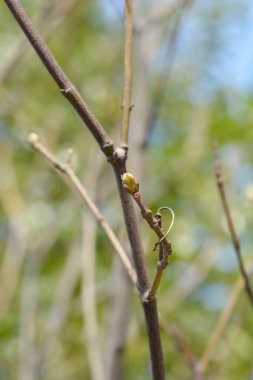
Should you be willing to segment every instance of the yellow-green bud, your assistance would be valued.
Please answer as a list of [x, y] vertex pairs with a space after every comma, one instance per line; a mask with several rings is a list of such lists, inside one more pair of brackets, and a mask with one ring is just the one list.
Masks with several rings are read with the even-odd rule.
[[125, 190], [129, 193], [133, 195], [134, 194], [139, 191], [139, 184], [136, 178], [130, 173], [124, 173], [122, 176], [122, 183]]
[[30, 133], [28, 137], [28, 141], [32, 146], [36, 145], [39, 141], [39, 136], [35, 133]]

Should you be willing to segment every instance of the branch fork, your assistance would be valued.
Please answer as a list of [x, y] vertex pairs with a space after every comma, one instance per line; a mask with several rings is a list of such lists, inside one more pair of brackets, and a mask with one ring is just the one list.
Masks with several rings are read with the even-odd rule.
[[44, 146], [40, 140], [39, 136], [35, 133], [30, 133], [28, 137], [28, 141], [32, 148], [39, 152], [53, 167], [56, 170], [67, 176], [73, 186], [80, 195], [82, 200], [88, 207], [98, 221], [101, 225], [108, 237], [120, 258], [128, 274], [130, 279], [135, 286], [137, 283], [137, 275], [135, 270], [130, 260], [122, 247], [113, 231], [88, 194], [86, 190], [79, 179], [76, 175], [71, 166], [71, 159], [73, 155], [74, 151], [70, 148], [67, 153], [66, 163], [61, 162]]

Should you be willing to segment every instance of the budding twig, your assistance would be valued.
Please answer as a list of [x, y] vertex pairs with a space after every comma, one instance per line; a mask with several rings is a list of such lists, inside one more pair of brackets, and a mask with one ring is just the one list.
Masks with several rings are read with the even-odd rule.
[[[151, 210], [145, 205], [141, 197], [139, 190], [139, 184], [136, 178], [130, 173], [124, 173], [122, 176], [122, 180], [123, 186], [127, 192], [133, 196], [133, 198], [139, 207], [142, 215], [151, 228], [156, 234], [159, 238], [159, 244], [160, 248], [159, 257], [155, 278], [151, 287], [145, 295], [145, 300], [150, 301], [155, 298], [160, 284], [164, 269], [166, 268], [169, 262], [169, 257], [172, 253], [171, 242], [167, 239], [165, 234], [162, 228], [161, 221], [161, 216], [159, 212], [154, 217]], [[173, 223], [174, 221], [174, 212], [173, 215]]]
[[136, 285], [137, 281], [136, 271], [133, 267], [131, 262], [122, 247], [113, 231], [96, 206], [89, 196], [86, 190], [79, 179], [76, 175], [71, 167], [68, 163], [64, 164], [57, 159], [53, 155], [41, 142], [38, 135], [34, 133], [31, 133], [28, 138], [30, 145], [42, 155], [53, 167], [57, 171], [58, 171], [67, 176], [74, 187], [80, 195], [84, 203], [85, 203], [101, 225], [121, 260], [132, 282]]
[[215, 168], [216, 183], [220, 196], [227, 223], [238, 262], [239, 266], [239, 269], [244, 280], [245, 287], [246, 293], [247, 291], [248, 299], [253, 307], [253, 293], [249, 278], [246, 270], [244, 264], [241, 252], [240, 243], [239, 239], [236, 232], [233, 220], [231, 215], [230, 208], [227, 198], [225, 190], [223, 178], [222, 176], [221, 165], [218, 152], [217, 144], [214, 144]]

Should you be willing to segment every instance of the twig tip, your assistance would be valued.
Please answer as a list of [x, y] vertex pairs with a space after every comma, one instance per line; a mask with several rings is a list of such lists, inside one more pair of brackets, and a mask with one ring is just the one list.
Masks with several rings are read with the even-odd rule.
[[28, 141], [29, 143], [33, 148], [40, 140], [39, 135], [35, 133], [30, 133], [28, 137]]

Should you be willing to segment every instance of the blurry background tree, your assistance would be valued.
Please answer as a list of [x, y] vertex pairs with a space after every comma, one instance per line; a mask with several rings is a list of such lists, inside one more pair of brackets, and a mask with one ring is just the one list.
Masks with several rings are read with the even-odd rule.
[[[144, 199], [154, 212], [162, 205], [172, 206], [176, 215], [176, 222], [170, 234], [174, 251], [170, 265], [164, 274], [159, 295], [159, 305], [166, 372], [171, 379], [188, 379], [197, 378], [195, 365], [201, 365], [207, 379], [247, 379], [253, 377], [252, 308], [244, 291], [235, 255], [215, 184], [212, 141], [215, 137], [219, 143], [225, 183], [246, 267], [252, 269], [252, 249], [253, 155], [251, 145], [253, 134], [252, 123], [253, 5], [245, 0], [200, 1], [139, 1], [135, 5], [133, 104], [130, 133], [129, 169], [139, 178]], [[0, 318], [0, 379], [98, 379], [108, 378], [145, 379], [149, 377], [149, 358], [144, 319], [136, 291], [131, 288], [105, 234], [87, 210], [80, 207], [80, 201], [27, 144], [27, 134], [35, 130], [61, 161], [65, 160], [68, 147], [74, 148], [73, 165], [122, 242], [126, 242], [119, 202], [111, 169], [101, 155], [92, 137], [69, 104], [59, 94], [45, 69], [14, 21], [5, 4], [0, 2], [0, 79], [1, 83], [0, 116], [1, 171], [0, 194], [1, 205]], [[118, 138], [123, 77], [124, 2], [115, 1], [36, 0], [22, 2], [60, 64], [79, 89], [98, 118], [113, 137]], [[153, 279], [157, 258], [152, 252], [156, 238], [144, 222], [140, 221], [147, 262]], [[110, 368], [116, 357], [119, 368]]]

